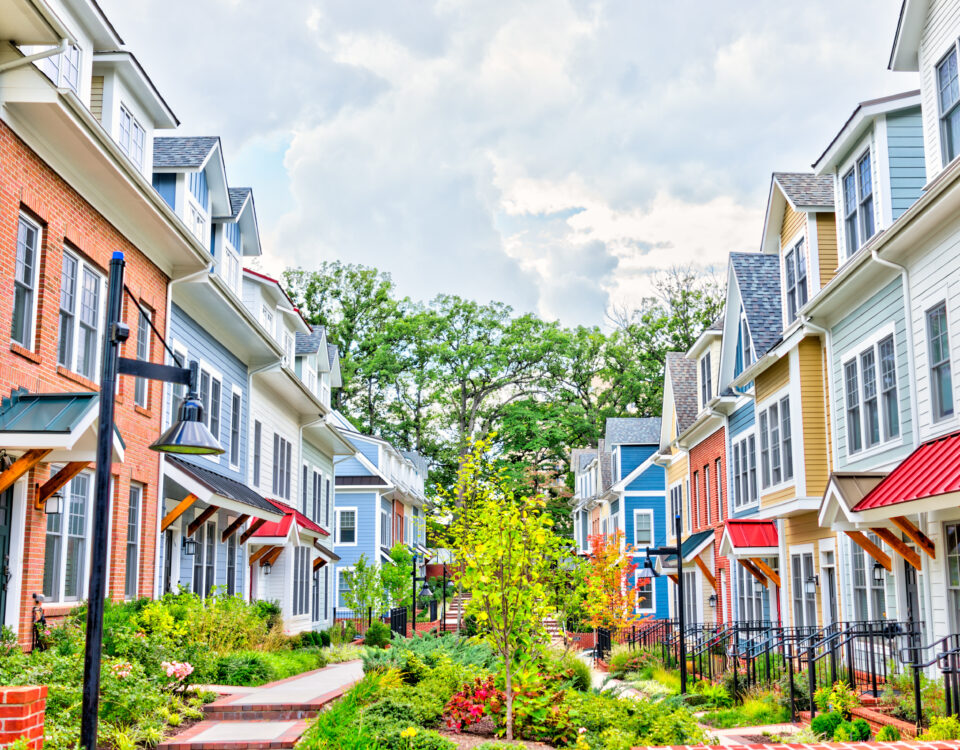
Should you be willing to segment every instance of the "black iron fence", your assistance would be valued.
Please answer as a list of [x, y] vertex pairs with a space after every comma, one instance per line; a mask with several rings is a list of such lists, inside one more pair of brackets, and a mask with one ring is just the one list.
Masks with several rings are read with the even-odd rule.
[[390, 627], [393, 634], [402, 637], [407, 637], [408, 608], [404, 607], [398, 607], [390, 610], [389, 617]]

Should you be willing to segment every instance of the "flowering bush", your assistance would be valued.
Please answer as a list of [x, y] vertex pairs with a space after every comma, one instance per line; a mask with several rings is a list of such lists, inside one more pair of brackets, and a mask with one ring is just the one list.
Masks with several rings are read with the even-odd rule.
[[478, 677], [473, 682], [468, 684], [450, 698], [445, 708], [446, 723], [449, 728], [458, 733], [462, 731], [464, 727], [479, 722], [487, 713], [494, 714], [499, 714], [504, 704], [504, 693], [496, 687], [494, 678], [492, 676], [485, 679]]
[[128, 678], [133, 670], [133, 665], [129, 662], [125, 661], [121, 661], [110, 665], [110, 668], [116, 678], [122, 680]]

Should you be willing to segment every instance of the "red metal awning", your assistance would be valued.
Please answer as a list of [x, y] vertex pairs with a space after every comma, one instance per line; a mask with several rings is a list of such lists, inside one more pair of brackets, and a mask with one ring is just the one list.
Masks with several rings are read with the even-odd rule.
[[956, 432], [921, 444], [886, 477], [851, 509], [856, 512], [886, 507], [960, 491], [960, 432]]
[[765, 520], [729, 520], [725, 522], [726, 532], [734, 549], [745, 548], [766, 548], [778, 546], [778, 538], [776, 525], [773, 521]]
[[286, 537], [289, 531], [291, 523], [295, 520], [298, 526], [308, 531], [324, 536], [330, 536], [329, 532], [308, 518], [299, 511], [283, 503], [266, 497], [268, 502], [285, 514], [281, 521], [264, 523], [255, 533], [253, 537]]

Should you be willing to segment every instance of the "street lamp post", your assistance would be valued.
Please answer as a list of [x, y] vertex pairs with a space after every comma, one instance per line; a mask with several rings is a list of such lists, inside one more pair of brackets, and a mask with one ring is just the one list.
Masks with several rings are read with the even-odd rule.
[[654, 555], [675, 555], [677, 560], [677, 608], [678, 612], [679, 648], [680, 694], [686, 694], [687, 673], [685, 631], [685, 620], [683, 564], [681, 536], [682, 532], [682, 510], [678, 509], [675, 519], [675, 529], [676, 545], [653, 548], [647, 548], [647, 556]]
[[[125, 259], [122, 252], [116, 251], [111, 257], [99, 400], [99, 415], [94, 486], [93, 534], [88, 589], [88, 605], [84, 663], [80, 744], [86, 750], [96, 750], [97, 740], [103, 618], [106, 594], [106, 572], [110, 522], [110, 498], [116, 386], [118, 375], [123, 374], [186, 385], [189, 392], [180, 409], [179, 418], [150, 448], [160, 452], [201, 455], [223, 453], [223, 449], [203, 423], [203, 408], [196, 391], [198, 370], [195, 362], [190, 367], [159, 365], [144, 361], [119, 357], [120, 345], [129, 338], [129, 327], [121, 321], [124, 284]], [[162, 339], [148, 318], [148, 324], [155, 334]], [[174, 354], [174, 360], [179, 366], [180, 360]]]
[[411, 634], [416, 634], [416, 614], [417, 592], [416, 588], [418, 581], [423, 581], [424, 584], [419, 594], [423, 598], [430, 597], [433, 593], [427, 583], [427, 576], [417, 577], [417, 554], [414, 552], [412, 563], [412, 590], [411, 613], [412, 624], [411, 629]]

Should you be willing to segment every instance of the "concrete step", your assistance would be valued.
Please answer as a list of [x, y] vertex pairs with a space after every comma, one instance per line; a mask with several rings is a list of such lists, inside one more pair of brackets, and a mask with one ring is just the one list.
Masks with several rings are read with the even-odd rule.
[[301, 735], [306, 731], [307, 722], [303, 720], [291, 721], [230, 721], [204, 720], [180, 734], [161, 743], [158, 747], [164, 750], [255, 750], [260, 749], [283, 750], [294, 747]]

